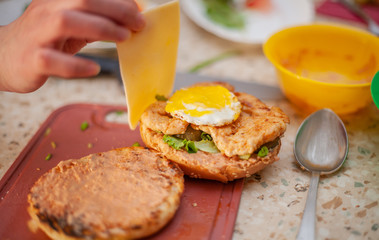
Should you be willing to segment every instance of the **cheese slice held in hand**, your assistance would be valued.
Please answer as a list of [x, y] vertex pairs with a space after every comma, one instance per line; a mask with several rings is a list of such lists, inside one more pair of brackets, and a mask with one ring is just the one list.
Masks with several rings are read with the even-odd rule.
[[123, 80], [128, 110], [128, 121], [131, 129], [135, 129], [142, 114], [148, 106], [154, 102], [157, 95], [169, 96], [173, 88], [175, 76], [177, 53], [179, 40], [180, 16], [179, 2], [175, 0], [146, 11], [144, 14], [146, 22], [145, 28], [141, 32], [133, 33], [129, 39], [117, 44], [117, 50], [119, 59], [121, 74]]

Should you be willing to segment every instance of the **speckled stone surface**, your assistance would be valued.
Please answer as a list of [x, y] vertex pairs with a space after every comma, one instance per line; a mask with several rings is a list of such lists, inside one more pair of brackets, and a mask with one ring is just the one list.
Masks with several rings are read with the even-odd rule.
[[[341, 117], [348, 131], [349, 143], [349, 154], [341, 169], [333, 174], [321, 176], [318, 193], [317, 208], [317, 239], [379, 239], [379, 119], [379, 111], [373, 104], [357, 114]], [[246, 179], [233, 239], [295, 239], [298, 231], [307, 196], [310, 178], [310, 173], [301, 169], [297, 163], [293, 153], [293, 144], [296, 132], [304, 117], [288, 102], [268, 102], [266, 104], [278, 106], [289, 115], [291, 122], [282, 141], [282, 149], [279, 155], [281, 159], [270, 167]]]
[[[350, 152], [341, 170], [333, 174], [321, 177], [318, 194], [317, 209], [317, 239], [379, 239], [379, 111], [373, 104], [356, 114], [342, 118], [348, 130]], [[246, 179], [234, 232], [233, 239], [239, 240], [250, 239], [295, 239], [299, 227], [309, 185], [310, 174], [300, 169], [293, 156], [293, 142], [298, 127], [305, 116], [299, 112], [287, 101], [275, 102], [268, 101], [267, 105], [278, 105], [290, 116], [291, 122], [285, 135], [279, 161], [250, 178]], [[62, 106], [73, 103], [94, 103], [126, 105], [123, 90], [118, 81], [110, 76], [100, 76], [90, 79], [78, 79], [66, 80], [58, 78], [50, 78], [46, 84], [34, 93], [20, 94], [0, 92], [0, 177], [2, 177], [43, 122], [51, 112]], [[264, 56], [260, 45], [248, 45], [233, 43], [215, 37], [192, 23], [186, 16], [182, 15], [180, 42], [177, 67], [178, 71], [186, 71], [199, 62], [230, 50], [240, 50], [239, 55], [223, 60], [201, 70], [200, 74], [223, 77], [228, 77], [247, 82], [256, 82], [276, 86], [277, 82], [274, 69]], [[318, 19], [318, 21], [330, 21], [330, 19]], [[115, 55], [111, 51], [105, 54]]]

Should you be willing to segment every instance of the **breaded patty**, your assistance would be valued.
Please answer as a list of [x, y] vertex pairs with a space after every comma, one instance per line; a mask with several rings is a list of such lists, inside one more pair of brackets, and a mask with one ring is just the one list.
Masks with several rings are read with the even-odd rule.
[[200, 126], [192, 125], [193, 129], [199, 129], [211, 135], [216, 145], [221, 152], [227, 156], [231, 157], [237, 155], [243, 155], [252, 153], [265, 143], [272, 141], [283, 134], [289, 121], [288, 116], [280, 109], [276, 107], [269, 107], [257, 98], [251, 95], [244, 93], [235, 93], [242, 106], [242, 110], [238, 119], [232, 123], [221, 127], [206, 126], [204, 125]]
[[148, 109], [142, 114], [141, 119], [141, 123], [142, 121], [151, 129], [157, 131], [162, 132], [169, 135], [180, 134], [184, 134], [189, 124], [189, 123], [182, 120], [178, 118], [173, 118], [170, 114], [165, 111], [166, 102], [161, 101], [157, 101], [148, 107]]
[[176, 164], [169, 161], [153, 150], [146, 149], [141, 147], [131, 147], [118, 149], [86, 156], [82, 158], [63, 161], [39, 178], [31, 189], [28, 199], [30, 205], [28, 210], [32, 218], [38, 223], [40, 228], [48, 235], [53, 238], [70, 239], [121, 239], [140, 238], [153, 234], [164, 226], [174, 215], [179, 205], [181, 195], [184, 189], [184, 181], [183, 174]]

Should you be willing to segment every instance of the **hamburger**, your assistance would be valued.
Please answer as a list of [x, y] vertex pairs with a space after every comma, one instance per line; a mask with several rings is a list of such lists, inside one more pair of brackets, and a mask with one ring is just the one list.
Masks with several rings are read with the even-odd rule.
[[172, 161], [178, 164], [185, 174], [194, 178], [208, 179], [226, 182], [241, 178], [247, 177], [261, 170], [279, 159], [278, 155], [281, 145], [281, 138], [285, 132], [290, 119], [279, 107], [269, 107], [257, 98], [249, 94], [234, 91], [234, 87], [229, 84], [220, 82], [198, 84], [177, 91], [166, 101], [162, 101], [162, 97], [157, 101], [148, 107], [141, 117], [140, 122], [140, 131], [142, 139], [148, 147], [156, 150]]

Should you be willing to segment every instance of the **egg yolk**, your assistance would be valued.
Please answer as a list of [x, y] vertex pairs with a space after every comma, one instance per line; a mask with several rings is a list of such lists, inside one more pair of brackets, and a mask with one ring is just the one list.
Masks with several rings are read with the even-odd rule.
[[181, 119], [189, 123], [199, 125], [222, 126], [231, 123], [237, 119], [241, 112], [242, 106], [235, 95], [224, 87], [217, 85], [212, 85], [210, 86], [198, 86], [182, 89], [174, 93], [174, 94], [168, 101], [165, 110], [174, 117]]
[[221, 86], [199, 86], [197, 87], [187, 88], [176, 91], [173, 95], [169, 100], [166, 106], [166, 111], [170, 113], [176, 111], [181, 110], [185, 113], [193, 117], [199, 117], [213, 112], [212, 109], [221, 109], [226, 106], [230, 106], [234, 96], [225, 88]]

